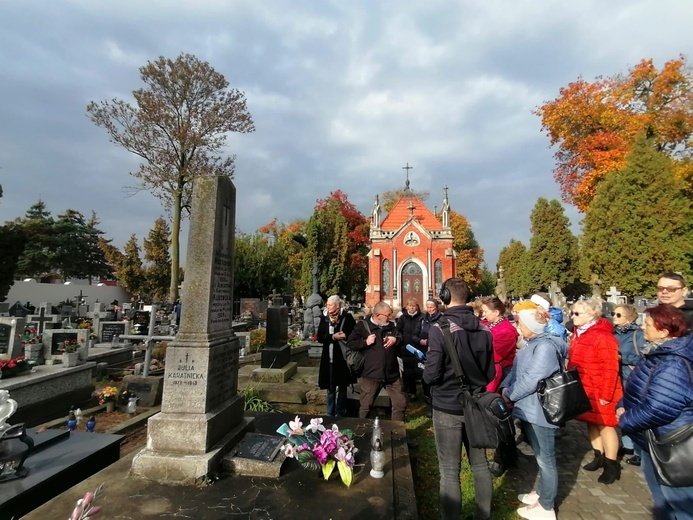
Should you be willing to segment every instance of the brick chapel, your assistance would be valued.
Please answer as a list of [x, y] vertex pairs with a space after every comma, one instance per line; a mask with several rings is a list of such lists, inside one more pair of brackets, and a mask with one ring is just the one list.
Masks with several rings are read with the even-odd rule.
[[453, 239], [450, 223], [450, 207], [447, 194], [448, 188], [444, 187], [444, 196], [439, 218], [411, 191], [407, 177], [404, 194], [383, 219], [378, 195], [376, 195], [371, 217], [368, 285], [366, 289], [366, 304], [370, 307], [380, 301], [385, 301], [394, 308], [403, 308], [410, 297], [416, 298], [422, 310], [426, 300], [432, 297], [437, 298], [442, 282], [456, 274], [456, 254], [453, 248]]

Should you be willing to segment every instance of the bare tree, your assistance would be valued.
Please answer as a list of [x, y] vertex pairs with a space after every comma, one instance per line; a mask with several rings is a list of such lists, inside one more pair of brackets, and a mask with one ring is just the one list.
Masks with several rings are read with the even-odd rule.
[[95, 124], [106, 129], [111, 141], [142, 158], [138, 171], [130, 172], [139, 182], [138, 189], [149, 190], [162, 201], [172, 217], [171, 240], [171, 279], [169, 296], [171, 301], [178, 299], [180, 224], [184, 209], [189, 211], [194, 178], [198, 176], [234, 175], [234, 156], [221, 156], [228, 132], [248, 133], [254, 131], [254, 124], [246, 106], [245, 93], [230, 88], [227, 80], [207, 63], [190, 54], [181, 54], [174, 61], [163, 57], [140, 68], [141, 79], [147, 87], [133, 91], [135, 105], [119, 99], [88, 103], [87, 113]]

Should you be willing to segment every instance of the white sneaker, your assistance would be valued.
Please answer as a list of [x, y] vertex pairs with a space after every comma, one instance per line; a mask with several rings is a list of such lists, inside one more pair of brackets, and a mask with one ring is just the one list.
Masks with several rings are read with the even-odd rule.
[[544, 509], [537, 501], [537, 503], [523, 507], [519, 508], [517, 512], [521, 517], [530, 520], [556, 520], [556, 515], [554, 509], [548, 510]]
[[524, 494], [518, 494], [518, 500], [524, 504], [528, 505], [532, 505], [538, 502], [540, 496], [533, 489], [531, 492]]

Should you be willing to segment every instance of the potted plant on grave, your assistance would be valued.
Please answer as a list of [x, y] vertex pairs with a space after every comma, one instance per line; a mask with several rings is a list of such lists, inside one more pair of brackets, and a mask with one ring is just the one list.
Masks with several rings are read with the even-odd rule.
[[69, 339], [64, 341], [63, 340], [60, 350], [62, 354], [62, 362], [66, 369], [67, 368], [77, 366], [79, 359], [79, 354], [78, 350], [80, 346], [77, 339]]
[[100, 405], [106, 404], [106, 410], [109, 414], [115, 410], [116, 403], [120, 394], [120, 392], [117, 387], [113, 386], [107, 386], [96, 392], [96, 396], [98, 400]]
[[38, 334], [36, 328], [32, 326], [27, 326], [19, 337], [20, 340], [24, 348], [25, 357], [27, 361], [31, 361], [37, 364], [42, 364], [43, 361], [42, 356], [43, 347], [41, 335]]

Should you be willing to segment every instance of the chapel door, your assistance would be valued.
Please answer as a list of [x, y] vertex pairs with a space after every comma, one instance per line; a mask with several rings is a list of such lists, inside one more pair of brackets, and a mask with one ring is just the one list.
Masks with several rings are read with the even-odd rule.
[[408, 299], [413, 297], [418, 303], [420, 308], [423, 309], [423, 274], [420, 266], [413, 262], [408, 262], [403, 268], [402, 273], [400, 303], [403, 311], [406, 306]]

